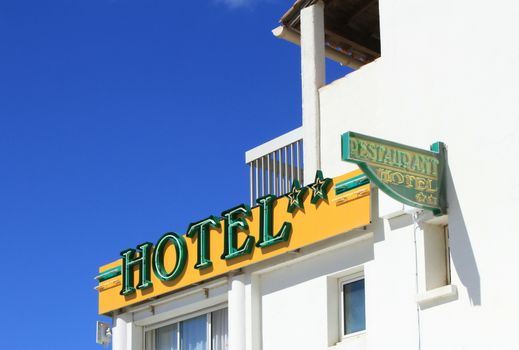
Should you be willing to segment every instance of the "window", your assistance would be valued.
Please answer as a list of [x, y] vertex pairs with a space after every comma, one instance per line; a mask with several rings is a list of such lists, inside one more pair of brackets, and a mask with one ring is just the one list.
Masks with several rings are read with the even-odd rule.
[[146, 332], [146, 350], [228, 350], [228, 313], [226, 308], [221, 309], [177, 322]]
[[365, 288], [363, 276], [358, 276], [353, 278], [349, 278], [345, 280], [340, 281], [341, 307], [341, 328], [342, 336], [348, 336], [355, 333], [365, 331], [366, 327], [365, 314]]
[[440, 217], [436, 217], [420, 223], [422, 230], [421, 234], [416, 234], [416, 253], [418, 293], [416, 299], [420, 309], [425, 309], [458, 299], [458, 294], [456, 286], [451, 283], [451, 270], [448, 217], [445, 215]]
[[424, 269], [423, 273], [425, 281], [425, 286], [420, 288], [422, 292], [424, 292], [448, 285], [451, 283], [450, 268], [450, 259], [449, 232], [448, 225], [441, 225], [429, 223], [425, 223], [423, 226], [423, 251]]

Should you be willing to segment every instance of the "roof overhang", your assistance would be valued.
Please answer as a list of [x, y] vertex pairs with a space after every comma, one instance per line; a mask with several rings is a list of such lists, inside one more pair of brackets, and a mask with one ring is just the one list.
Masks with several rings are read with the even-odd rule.
[[[357, 68], [380, 57], [380, 38], [378, 0], [326, 0], [324, 10], [326, 56], [342, 64], [353, 68]], [[274, 35], [300, 45], [300, 11], [304, 8], [315, 4], [319, 0], [297, 0], [287, 12], [280, 19], [281, 26], [273, 30]]]

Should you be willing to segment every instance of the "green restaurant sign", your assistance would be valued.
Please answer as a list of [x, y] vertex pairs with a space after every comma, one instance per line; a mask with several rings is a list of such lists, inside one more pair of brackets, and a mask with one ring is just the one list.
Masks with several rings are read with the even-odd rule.
[[342, 135], [342, 160], [356, 163], [371, 181], [377, 185], [385, 193], [398, 201], [411, 206], [423, 209], [432, 210], [435, 215], [446, 214], [446, 202], [444, 178], [445, 164], [445, 145], [439, 141], [431, 146], [431, 151], [424, 150], [352, 132], [348, 132]]

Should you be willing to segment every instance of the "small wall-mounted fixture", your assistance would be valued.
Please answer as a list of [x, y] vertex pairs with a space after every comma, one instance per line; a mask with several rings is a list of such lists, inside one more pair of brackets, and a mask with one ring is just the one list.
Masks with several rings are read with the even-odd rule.
[[107, 322], [96, 321], [96, 343], [99, 344], [106, 346], [110, 343], [112, 334], [110, 324], [106, 323]]

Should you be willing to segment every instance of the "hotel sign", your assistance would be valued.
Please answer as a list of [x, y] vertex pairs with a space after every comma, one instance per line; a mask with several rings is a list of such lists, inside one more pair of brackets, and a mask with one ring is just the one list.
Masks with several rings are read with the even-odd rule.
[[370, 180], [374, 183], [384, 192], [396, 200], [414, 207], [431, 210], [436, 215], [446, 214], [446, 204], [444, 179], [445, 161], [445, 145], [440, 142], [433, 144], [430, 151], [420, 149], [352, 132], [348, 132], [342, 135], [342, 159], [357, 164]]
[[145, 242], [120, 252], [121, 258], [100, 268], [97, 278], [99, 284], [96, 288], [99, 292], [99, 313], [103, 314], [198, 283], [312, 244], [366, 225], [370, 224], [370, 183], [359, 170], [333, 179], [325, 178], [319, 170], [313, 183], [303, 187], [295, 180], [289, 193], [281, 197], [269, 195], [257, 199], [253, 208], [243, 204], [224, 211], [218, 217], [213, 215], [189, 225], [184, 236], [170, 231], [161, 236], [155, 244]]

